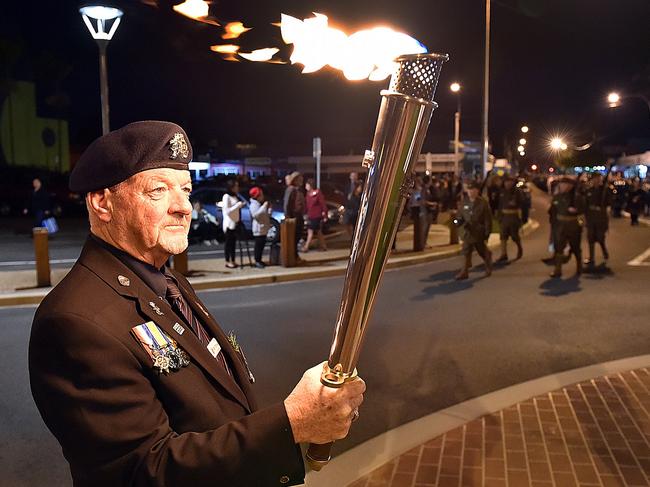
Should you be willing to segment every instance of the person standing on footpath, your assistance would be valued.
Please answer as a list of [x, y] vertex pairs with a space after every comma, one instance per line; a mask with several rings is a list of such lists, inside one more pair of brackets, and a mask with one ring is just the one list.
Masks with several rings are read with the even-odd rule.
[[223, 196], [222, 200], [223, 230], [225, 235], [224, 254], [227, 268], [233, 269], [238, 267], [236, 263], [236, 252], [237, 228], [240, 223], [240, 210], [244, 203], [238, 198], [239, 184], [237, 180], [230, 178], [227, 182], [227, 191]]
[[320, 189], [315, 187], [314, 180], [310, 178], [307, 181], [305, 186], [306, 192], [306, 197], [305, 195], [308, 222], [307, 233], [307, 238], [301, 252], [308, 252], [311, 243], [315, 233], [319, 241], [320, 251], [328, 251], [323, 232], [323, 223], [327, 221], [327, 206], [323, 195]]
[[170, 257], [186, 250], [192, 207], [189, 200], [192, 188], [189, 166], [193, 151], [183, 128], [166, 121], [135, 122], [98, 138], [81, 156], [70, 176], [70, 190], [85, 195], [91, 232], [76, 263], [62, 281], [44, 298], [34, 316], [29, 347], [29, 371], [32, 394], [42, 418], [59, 443], [70, 468], [73, 487], [133, 487], [178, 486], [279, 487], [303, 484], [305, 472], [299, 443], [325, 443], [345, 437], [363, 399], [364, 380], [354, 380], [336, 389], [323, 386], [320, 380], [324, 362], [307, 370], [287, 398], [260, 409], [255, 394], [255, 382], [241, 346], [233, 335], [227, 336], [184, 276], [164, 266]]
[[351, 193], [348, 195], [343, 216], [343, 223], [349, 236], [352, 237], [356, 224], [361, 203], [361, 197], [363, 190], [363, 184], [361, 181], [357, 181], [355, 186]]
[[562, 276], [562, 265], [564, 261], [564, 249], [568, 243], [571, 252], [576, 260], [576, 277], [582, 273], [582, 259], [581, 244], [582, 224], [580, 216], [584, 215], [585, 207], [584, 198], [577, 191], [575, 179], [564, 176], [559, 180], [557, 191], [553, 197], [549, 211], [551, 219], [554, 224], [552, 229], [554, 254], [554, 271], [549, 275], [553, 278], [558, 278]]
[[608, 186], [604, 182], [603, 175], [597, 172], [592, 175], [590, 184], [585, 193], [586, 203], [586, 218], [587, 236], [589, 251], [589, 256], [584, 262], [589, 270], [593, 270], [595, 266], [595, 246], [597, 242], [600, 246], [604, 260], [606, 265], [609, 255], [606, 244], [606, 236], [609, 221], [608, 208], [611, 204], [611, 193]]
[[34, 178], [32, 182], [33, 190], [30, 195], [28, 205], [23, 211], [26, 216], [30, 211], [33, 216], [33, 227], [42, 227], [44, 219], [50, 216], [51, 212], [51, 200], [50, 196], [46, 191], [43, 186], [40, 178]]
[[262, 269], [266, 267], [262, 260], [264, 247], [266, 242], [267, 234], [271, 226], [268, 201], [265, 201], [265, 197], [263, 191], [260, 187], [255, 186], [249, 190], [250, 201], [249, 206], [252, 219], [252, 231], [254, 239], [254, 249], [255, 267]]
[[522, 224], [521, 215], [525, 202], [524, 196], [520, 190], [515, 187], [515, 179], [510, 175], [505, 175], [503, 179], [503, 188], [499, 196], [499, 201], [497, 213], [497, 218], [500, 228], [501, 255], [496, 262], [503, 263], [508, 262], [507, 247], [508, 238], [511, 238], [517, 247], [517, 251], [516, 260], [520, 260], [523, 255], [523, 247], [521, 242], [520, 231]]
[[467, 184], [467, 195], [462, 202], [456, 219], [461, 223], [463, 231], [462, 240], [463, 240], [461, 252], [464, 259], [463, 269], [456, 275], [456, 280], [463, 280], [469, 278], [469, 270], [472, 264], [472, 253], [475, 249], [484, 261], [485, 265], [485, 273], [488, 278], [492, 272], [492, 255], [486, 244], [491, 232], [492, 222], [492, 214], [487, 200], [480, 195], [481, 184], [475, 181], [472, 181]]
[[305, 202], [305, 197], [302, 191], [303, 178], [300, 172], [294, 171], [287, 179], [288, 185], [285, 191], [284, 200], [284, 210], [286, 218], [295, 218], [296, 222], [295, 237], [296, 246], [294, 251], [297, 263], [302, 260], [298, 257], [298, 249], [304, 228], [304, 216], [306, 207]]

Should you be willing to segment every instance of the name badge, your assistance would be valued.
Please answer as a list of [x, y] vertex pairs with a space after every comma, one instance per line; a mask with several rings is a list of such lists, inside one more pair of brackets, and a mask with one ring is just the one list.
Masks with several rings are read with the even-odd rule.
[[221, 346], [215, 338], [212, 338], [212, 339], [207, 346], [208, 351], [209, 351], [214, 358], [216, 358], [221, 350]]

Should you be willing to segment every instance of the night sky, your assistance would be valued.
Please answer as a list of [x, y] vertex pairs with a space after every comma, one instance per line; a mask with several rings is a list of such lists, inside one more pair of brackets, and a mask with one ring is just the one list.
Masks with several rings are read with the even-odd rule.
[[[221, 42], [222, 29], [190, 20], [171, 10], [172, 1], [116, 1], [126, 14], [108, 49], [108, 64], [112, 129], [140, 119], [164, 119], [178, 122], [186, 128], [198, 153], [213, 147], [220, 156], [235, 155], [235, 143], [257, 144], [255, 155], [285, 156], [310, 154], [312, 136], [322, 136], [324, 154], [361, 153], [371, 142], [380, 101], [379, 92], [388, 82], [349, 82], [338, 72], [327, 68], [315, 74], [301, 74], [298, 66], [224, 61], [208, 47]], [[607, 109], [604, 96], [612, 90], [650, 95], [650, 0], [502, 0], [492, 3], [492, 41], [490, 134], [496, 156], [504, 155], [504, 138], [515, 139], [523, 122], [531, 126], [529, 155], [533, 158], [546, 154], [545, 139], [560, 132], [576, 145], [588, 142], [594, 133], [604, 145], [622, 144], [631, 139], [650, 138], [650, 114], [641, 100], [630, 100], [616, 110]], [[453, 113], [457, 104], [448, 87], [456, 79], [463, 85], [462, 138], [480, 139], [484, 34], [484, 2], [480, 0], [321, 0], [237, 2], [225, 0], [211, 5], [211, 14], [223, 22], [240, 20], [254, 29], [239, 39], [244, 49], [283, 45], [278, 28], [270, 25], [286, 13], [303, 19], [313, 11], [328, 14], [331, 23], [348, 33], [377, 24], [387, 25], [419, 39], [430, 51], [448, 53], [451, 59], [444, 68], [436, 99], [440, 106], [433, 117], [424, 151], [445, 152], [453, 135]], [[12, 66], [3, 58], [3, 72], [20, 79], [37, 81], [40, 115], [61, 115], [69, 120], [71, 141], [79, 151], [101, 133], [97, 49], [78, 13], [79, 1], [56, 0], [35, 2], [25, 1], [4, 7], [0, 19], [0, 38], [20, 46], [20, 57]], [[288, 46], [282, 52], [288, 58]]]

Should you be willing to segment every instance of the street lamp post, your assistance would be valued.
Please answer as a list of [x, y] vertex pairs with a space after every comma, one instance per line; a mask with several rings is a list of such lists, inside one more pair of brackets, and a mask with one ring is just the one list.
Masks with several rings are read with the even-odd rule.
[[454, 120], [454, 171], [456, 175], [459, 175], [460, 149], [460, 132], [461, 110], [461, 95], [460, 97], [461, 86], [459, 83], [455, 82], [451, 84], [450, 89], [452, 92], [456, 94], [457, 100], [457, 109], [455, 113]]
[[109, 42], [112, 38], [120, 23], [123, 12], [118, 8], [102, 5], [89, 5], [80, 8], [81, 15], [93, 38], [97, 43], [99, 51], [100, 90], [102, 122], [102, 132], [105, 136], [110, 130], [108, 85], [107, 76], [106, 50]]
[[484, 82], [483, 105], [482, 138], [482, 156], [481, 160], [482, 164], [482, 175], [485, 175], [488, 158], [489, 139], [488, 134], [489, 106], [489, 75], [490, 53], [490, 8], [491, 4], [490, 0], [486, 0], [485, 23], [485, 45], [484, 68]]

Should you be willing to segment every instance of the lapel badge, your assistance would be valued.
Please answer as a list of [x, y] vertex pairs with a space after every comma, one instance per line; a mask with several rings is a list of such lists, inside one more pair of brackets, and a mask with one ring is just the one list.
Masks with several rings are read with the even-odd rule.
[[148, 303], [156, 314], [160, 316], [164, 314], [157, 305], [153, 302], [150, 302]]
[[173, 329], [180, 335], [182, 335], [183, 334], [185, 330], [183, 326], [176, 322], [173, 326]]
[[170, 159], [176, 159], [179, 155], [183, 158], [187, 158], [189, 155], [189, 149], [184, 137], [182, 133], [178, 132], [177, 131], [169, 142], [170, 146], [171, 154]]
[[118, 282], [123, 286], [127, 287], [130, 286], [130, 279], [122, 275], [118, 275], [117, 278]]

